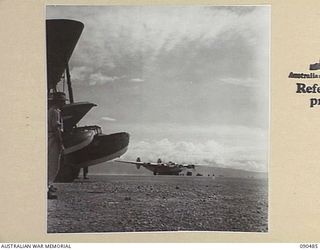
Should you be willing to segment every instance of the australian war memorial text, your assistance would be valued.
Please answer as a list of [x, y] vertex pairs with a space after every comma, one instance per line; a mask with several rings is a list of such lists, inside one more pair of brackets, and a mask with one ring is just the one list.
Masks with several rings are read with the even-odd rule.
[[47, 244], [39, 243], [4, 243], [2, 244], [1, 245], [1, 249], [37, 249], [42, 248], [46, 249], [50, 248], [57, 249], [71, 249], [71, 245], [70, 244], [60, 243], [45, 243]]
[[[320, 78], [320, 75], [313, 72], [302, 73], [300, 72], [295, 72], [291, 71], [288, 76], [288, 78], [295, 79], [301, 79], [300, 82], [296, 82], [295, 85], [296, 89], [295, 93], [298, 94], [303, 94], [300, 96], [308, 96], [308, 101], [310, 109], [311, 108], [318, 106], [320, 107], [320, 96], [316, 95], [320, 93], [320, 84], [312, 82], [314, 83], [307, 82], [311, 79], [315, 80]], [[316, 70], [320, 70], [320, 60], [319, 62], [312, 64], [309, 65], [309, 70], [312, 71]], [[310, 95], [305, 95], [308, 94], [312, 94], [312, 96]]]
[[319, 78], [320, 76], [320, 75], [313, 73], [300, 73], [290, 72], [289, 76], [287, 77], [292, 78]]

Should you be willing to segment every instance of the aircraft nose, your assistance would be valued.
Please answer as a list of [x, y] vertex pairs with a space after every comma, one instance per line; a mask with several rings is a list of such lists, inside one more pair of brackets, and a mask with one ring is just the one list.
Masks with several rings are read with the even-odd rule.
[[125, 132], [123, 132], [123, 135], [126, 140], [129, 140], [130, 136], [129, 133]]
[[123, 145], [126, 145], [126, 147], [129, 143], [130, 136], [129, 133], [125, 132], [122, 132], [118, 133], [118, 136]]

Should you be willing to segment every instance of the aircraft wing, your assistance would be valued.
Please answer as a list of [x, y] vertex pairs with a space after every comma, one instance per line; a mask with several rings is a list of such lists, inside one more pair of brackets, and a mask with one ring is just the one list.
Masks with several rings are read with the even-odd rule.
[[77, 43], [84, 27], [84, 24], [80, 22], [72, 20], [60, 19], [52, 19], [50, 20], [46, 20], [47, 61], [47, 79], [48, 89], [54, 89], [57, 83], [59, 82], [62, 75]]
[[117, 160], [115, 160], [115, 162], [128, 163], [130, 164], [141, 165], [141, 166], [147, 164], [143, 162], [131, 161]]
[[134, 164], [138, 166], [158, 166], [162, 165], [163, 166], [167, 166], [167, 164], [163, 163], [155, 163], [145, 162], [133, 161], [129, 161], [117, 160], [114, 162], [120, 162], [125, 163]]
[[77, 103], [67, 104], [62, 108], [62, 115], [64, 126], [64, 130], [69, 131], [89, 112], [96, 104], [88, 102], [75, 102]]
[[196, 164], [182, 164], [181, 166], [185, 168], [194, 169], [196, 167], [204, 167], [207, 165], [200, 164], [202, 165]]
[[145, 164], [148, 164], [146, 165], [153, 166], [166, 166], [167, 168], [168, 164], [166, 163], [154, 163], [150, 162]]

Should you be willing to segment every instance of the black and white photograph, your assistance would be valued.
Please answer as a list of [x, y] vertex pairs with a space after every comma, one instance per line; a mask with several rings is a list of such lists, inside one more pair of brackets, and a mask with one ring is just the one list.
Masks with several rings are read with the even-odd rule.
[[47, 5], [45, 26], [47, 93], [47, 205], [47, 233], [99, 233], [196, 231], [201, 232], [268, 232], [269, 197], [268, 186], [270, 103], [270, 49], [271, 7], [267, 5], [108, 5]]

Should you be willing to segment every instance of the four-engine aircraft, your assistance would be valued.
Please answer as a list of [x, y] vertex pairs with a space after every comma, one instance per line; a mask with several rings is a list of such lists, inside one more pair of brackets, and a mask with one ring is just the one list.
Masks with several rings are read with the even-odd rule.
[[[84, 26], [81, 22], [72, 20], [60, 19], [55, 19], [51, 20], [46, 20], [46, 34], [47, 56], [47, 83], [48, 97], [51, 93], [60, 92], [57, 85], [61, 83], [65, 75], [69, 97], [69, 102], [64, 105], [61, 110], [63, 121], [63, 142], [65, 149], [60, 168], [55, 182], [71, 182], [78, 176], [80, 169], [117, 158], [126, 152], [129, 141], [129, 134], [125, 132], [116, 133], [107, 135], [102, 133], [101, 127], [94, 125], [80, 127], [77, 124], [96, 104], [89, 102], [75, 102], [74, 99], [69, 68], [69, 60], [81, 34]], [[64, 80], [62, 89], [64, 89]]]
[[[201, 165], [189, 164], [179, 164], [174, 162], [168, 161], [170, 162], [164, 162], [159, 158], [157, 162], [156, 163], [148, 162], [142, 162], [139, 156], [136, 160], [137, 161], [131, 161], [117, 160], [114, 162], [119, 162], [132, 164], [136, 165], [136, 166], [138, 170], [142, 166], [149, 170], [153, 172], [154, 175], [178, 175], [184, 170], [193, 170], [196, 168], [194, 167], [198, 167]], [[192, 175], [192, 171], [187, 171], [187, 175]]]

